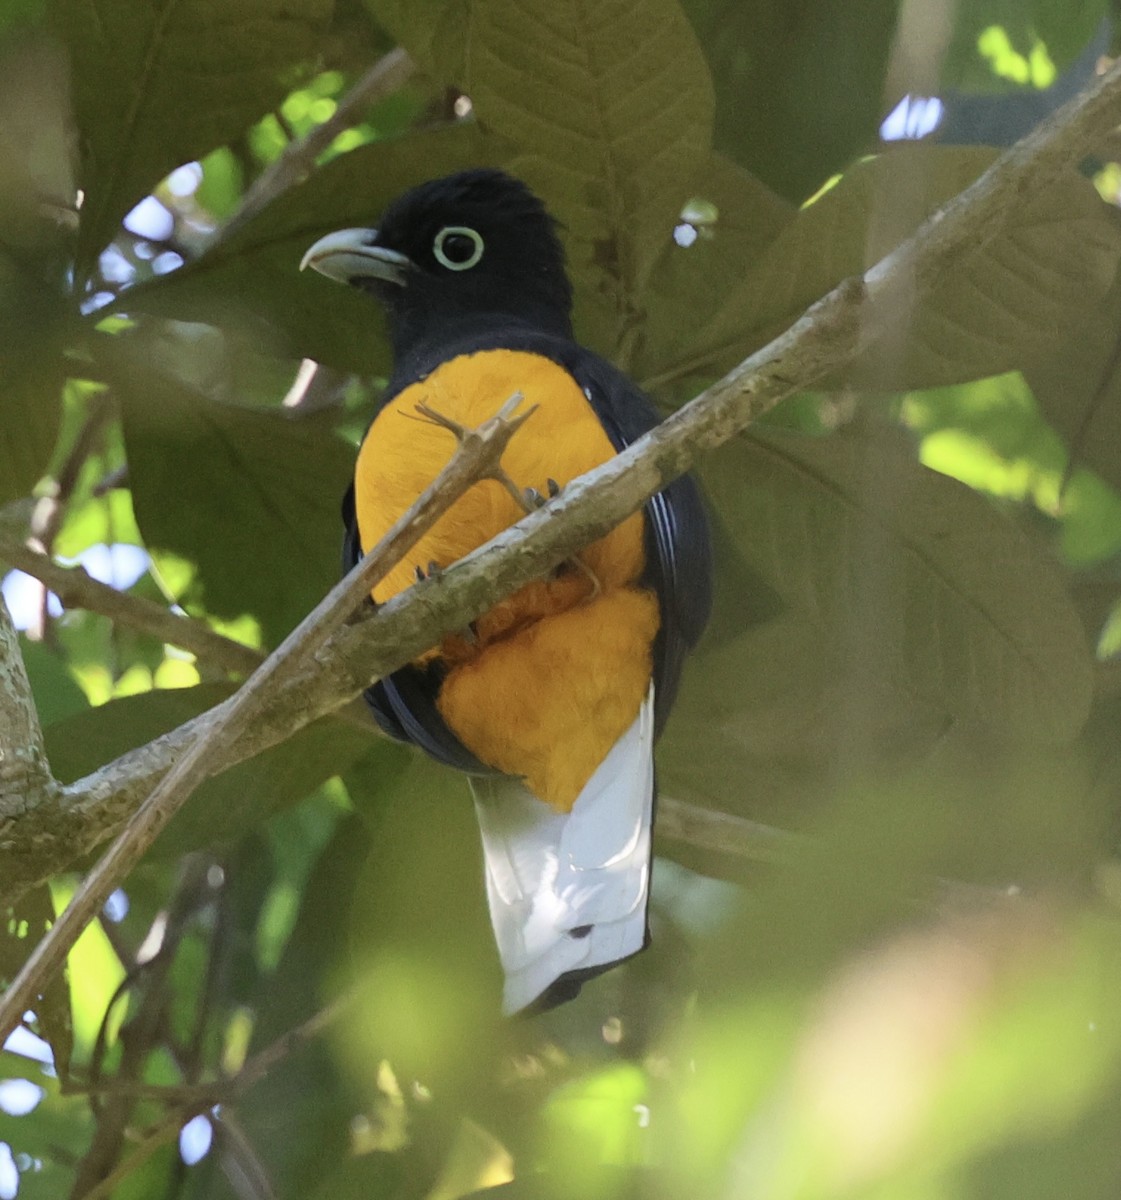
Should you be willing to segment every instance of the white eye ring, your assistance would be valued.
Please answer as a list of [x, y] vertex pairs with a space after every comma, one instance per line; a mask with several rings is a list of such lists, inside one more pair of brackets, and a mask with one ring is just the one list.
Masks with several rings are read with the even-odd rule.
[[[484, 251], [484, 242], [482, 237], [476, 230], [462, 226], [449, 226], [440, 230], [433, 243], [433, 255], [440, 264], [453, 271], [463, 271], [474, 267], [480, 260]], [[470, 256], [462, 261], [455, 261], [448, 257], [444, 249], [444, 244], [447, 239], [454, 236], [466, 237], [473, 243], [474, 249]]]

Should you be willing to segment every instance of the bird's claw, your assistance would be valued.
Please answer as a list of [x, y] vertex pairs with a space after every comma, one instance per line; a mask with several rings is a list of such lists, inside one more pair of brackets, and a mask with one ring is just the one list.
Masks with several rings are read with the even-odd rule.
[[414, 569], [415, 581], [419, 583], [431, 578], [435, 578], [442, 574], [443, 569], [440, 564], [433, 560], [429, 560], [426, 568], [418, 564], [414, 564]]

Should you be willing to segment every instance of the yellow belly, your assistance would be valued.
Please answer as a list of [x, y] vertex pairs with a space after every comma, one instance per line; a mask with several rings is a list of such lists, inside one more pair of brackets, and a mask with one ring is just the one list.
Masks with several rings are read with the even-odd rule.
[[[660, 620], [655, 596], [636, 585], [644, 565], [642, 516], [637, 513], [579, 555], [600, 583], [597, 596], [586, 573], [562, 568], [554, 578], [529, 584], [477, 620], [475, 644], [453, 635], [429, 653], [444, 658], [450, 668], [436, 703], [448, 725], [479, 760], [510, 774], [522, 776], [535, 795], [560, 810], [568, 812], [588, 778], [636, 716], [651, 679], [651, 650]], [[378, 415], [360, 450], [355, 475], [356, 512], [363, 551], [373, 546], [446, 464], [456, 449], [451, 432], [417, 417], [420, 402], [469, 427], [491, 417], [515, 391], [539, 407], [507, 447], [502, 467], [520, 488], [534, 487], [544, 495], [550, 478], [562, 485], [613, 456], [615, 451], [578, 384], [560, 366], [541, 356], [519, 351], [493, 350], [453, 359], [397, 395]], [[372, 592], [379, 603], [412, 585], [417, 565], [446, 567], [518, 520], [524, 514], [501, 484], [486, 480], [472, 487]]]

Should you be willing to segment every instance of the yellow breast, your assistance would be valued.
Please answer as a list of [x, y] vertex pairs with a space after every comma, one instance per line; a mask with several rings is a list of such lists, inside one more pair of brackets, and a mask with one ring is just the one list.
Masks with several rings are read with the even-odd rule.
[[[524, 776], [534, 795], [567, 812], [592, 772], [637, 714], [651, 677], [651, 647], [660, 621], [655, 596], [636, 584], [644, 567], [643, 517], [637, 513], [579, 555], [600, 585], [597, 594], [587, 572], [562, 568], [553, 578], [529, 584], [476, 621], [474, 642], [453, 635], [429, 653], [445, 658], [450, 668], [438, 698], [439, 711], [451, 729], [479, 759], [507, 773]], [[546, 493], [549, 478], [562, 485], [613, 456], [614, 450], [586, 396], [568, 372], [545, 357], [521, 351], [493, 350], [454, 358], [397, 395], [377, 416], [362, 446], [354, 475], [356, 512], [363, 552], [372, 547], [445, 466], [456, 449], [453, 433], [419, 417], [415, 407], [422, 402], [462, 425], [476, 426], [495, 414], [515, 391], [539, 407], [512, 440], [501, 463], [517, 487]], [[372, 592], [380, 603], [414, 583], [417, 565], [426, 571], [431, 562], [445, 568], [519, 519], [524, 513], [504, 487], [489, 479], [470, 488]]]

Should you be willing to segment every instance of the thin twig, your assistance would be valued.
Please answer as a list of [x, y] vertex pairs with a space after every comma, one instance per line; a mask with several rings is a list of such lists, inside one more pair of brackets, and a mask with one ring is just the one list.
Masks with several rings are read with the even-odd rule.
[[[52, 493], [37, 500], [32, 513], [30, 532], [38, 548], [49, 556], [53, 551], [54, 542], [61, 528], [85, 463], [97, 450], [104, 430], [112, 415], [113, 403], [108, 392], [102, 391], [92, 397], [85, 420], [55, 478]], [[49, 638], [51, 630], [48, 608], [48, 588], [40, 589], [37, 619], [29, 632], [36, 641]]]
[[87, 460], [96, 452], [103, 432], [113, 413], [113, 403], [109, 392], [101, 391], [91, 398], [87, 417], [55, 478], [52, 494], [37, 502], [32, 521], [31, 535], [49, 552], [65, 517], [67, 504], [76, 489], [81, 472]]
[[657, 802], [656, 834], [660, 838], [684, 843], [694, 847], [749, 861], [772, 863], [787, 861], [802, 841], [798, 835], [745, 818], [691, 804], [660, 793]]
[[[132, 1011], [119, 1039], [121, 1051], [116, 1077], [134, 1082], [140, 1079], [147, 1059], [163, 1040], [167, 1007], [171, 999], [170, 976], [180, 942], [200, 908], [212, 902], [208, 870], [212, 860], [204, 854], [192, 854], [183, 861], [176, 889], [167, 908], [156, 919], [160, 942], [158, 952], [133, 970], [117, 989], [104, 1014], [90, 1060], [91, 1083], [98, 1084], [107, 1043], [107, 1028], [113, 1006], [127, 994], [131, 998]], [[120, 1157], [137, 1099], [135, 1095], [118, 1090], [107, 1095], [95, 1086], [90, 1093], [90, 1105], [95, 1117], [95, 1129], [88, 1148], [78, 1164], [70, 1200], [82, 1200], [113, 1171]]]
[[272, 1182], [267, 1168], [235, 1113], [228, 1109], [220, 1109], [212, 1117], [217, 1152], [227, 1181], [239, 1200], [278, 1200], [277, 1192]]
[[353, 990], [342, 995], [306, 1020], [283, 1034], [248, 1060], [231, 1082], [241, 1091], [261, 1079], [276, 1065], [291, 1054], [294, 1049], [317, 1036], [337, 1020], [357, 1000], [357, 991]]
[[206, 1105], [229, 1101], [233, 1096], [246, 1090], [259, 1081], [296, 1049], [319, 1035], [339, 1018], [358, 998], [358, 990], [352, 990], [339, 997], [298, 1025], [288, 1030], [246, 1061], [238, 1072], [227, 1077], [179, 1084], [149, 1084], [140, 1080], [115, 1077], [78, 1082], [70, 1079], [62, 1087], [63, 1095], [125, 1095], [138, 1099], [147, 1099], [167, 1104]]
[[173, 1113], [158, 1122], [144, 1134], [143, 1139], [133, 1152], [98, 1183], [81, 1196], [79, 1200], [108, 1200], [131, 1174], [163, 1146], [177, 1139], [180, 1130], [185, 1123], [211, 1106], [208, 1101]]
[[377, 544], [280, 645], [222, 709], [221, 718], [204, 728], [133, 816], [120, 836], [87, 876], [58, 920], [41, 940], [0, 1001], [0, 1044], [18, 1024], [25, 1009], [32, 1007], [40, 985], [61, 968], [71, 947], [116, 887], [202, 780], [212, 773], [207, 756], [224, 755], [254, 721], [271, 695], [294, 677], [369, 594], [371, 589], [463, 494], [479, 480], [499, 470], [503, 451], [533, 410], [517, 412], [523, 398], [516, 394], [490, 419], [460, 440], [458, 450], [439, 476]]
[[358, 123], [373, 104], [401, 87], [415, 73], [415, 65], [403, 49], [397, 48], [384, 56], [365, 73], [339, 102], [332, 116], [312, 129], [302, 138], [291, 142], [282, 153], [251, 185], [236, 211], [216, 235], [215, 244], [220, 243], [245, 225], [278, 196], [303, 180], [314, 170], [318, 157], [340, 133]]
[[48, 590], [55, 593], [65, 608], [84, 609], [106, 616], [117, 623], [193, 653], [202, 661], [231, 673], [246, 675], [264, 661], [261, 652], [225, 637], [200, 622], [174, 613], [153, 601], [118, 590], [95, 579], [81, 566], [68, 567], [58, 564], [49, 556], [32, 549], [0, 528], [0, 560], [40, 581]]

